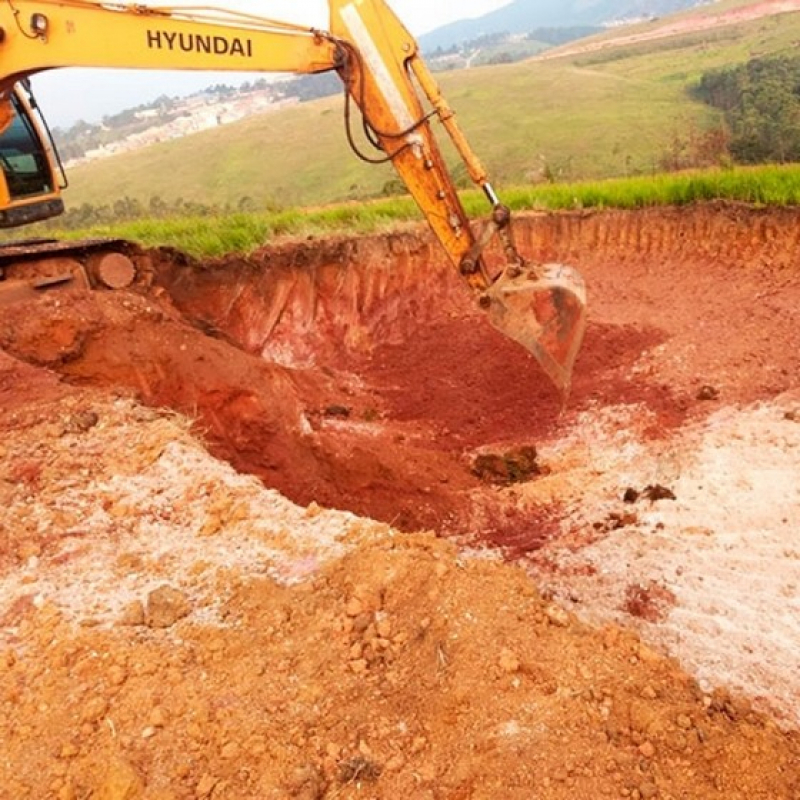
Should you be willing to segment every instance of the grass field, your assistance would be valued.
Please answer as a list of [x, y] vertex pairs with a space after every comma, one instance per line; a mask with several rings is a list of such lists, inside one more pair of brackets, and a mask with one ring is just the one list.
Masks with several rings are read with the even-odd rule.
[[[464, 70], [439, 76], [445, 95], [458, 113], [463, 129], [498, 187], [541, 183], [547, 179], [562, 182], [657, 174], [670, 159], [683, 167], [691, 164], [692, 146], [721, 121], [715, 111], [690, 99], [687, 90], [706, 69], [742, 62], [754, 55], [792, 51], [800, 35], [800, 13], [789, 13], [741, 25], [587, 55]], [[343, 133], [342, 98], [330, 98], [286, 109], [73, 169], [66, 200], [70, 206], [111, 204], [125, 195], [146, 204], [154, 197], [171, 204], [179, 199], [219, 207], [240, 207], [245, 197], [249, 207], [285, 209], [380, 197], [395, 179], [391, 168], [364, 165], [349, 150]], [[729, 0], [714, 5], [714, 11], [744, 3]], [[448, 159], [458, 173], [453, 154], [448, 150]]]
[[[394, 197], [381, 200], [342, 204], [311, 210], [296, 209], [272, 212], [221, 214], [206, 216], [145, 220], [73, 231], [55, 232], [63, 238], [106, 236], [126, 238], [151, 246], [170, 245], [201, 258], [233, 252], [249, 252], [280, 236], [320, 235], [337, 232], [371, 232], [390, 229], [404, 223], [422, 221], [422, 216], [409, 197]], [[512, 187], [504, 191], [502, 200], [514, 211], [596, 208], [619, 208], [632, 209], [660, 205], [683, 205], [697, 201], [722, 200], [760, 205], [800, 205], [800, 165], [781, 166], [691, 171], [683, 173], [560, 184]], [[478, 191], [462, 192], [462, 199], [469, 216], [477, 218], [488, 214], [487, 202]]]

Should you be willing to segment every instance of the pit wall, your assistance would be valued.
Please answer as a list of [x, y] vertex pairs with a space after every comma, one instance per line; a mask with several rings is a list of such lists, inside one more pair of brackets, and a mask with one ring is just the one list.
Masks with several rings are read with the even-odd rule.
[[681, 207], [662, 207], [629, 211], [615, 210], [523, 215], [517, 217], [516, 237], [520, 248], [529, 258], [542, 261], [557, 260], [569, 263], [614, 261], [624, 263], [657, 257], [699, 266], [706, 261], [724, 259], [731, 269], [761, 265], [782, 269], [795, 268], [800, 247], [800, 208], [758, 208], [745, 205], [715, 202]]
[[[261, 249], [248, 258], [230, 257], [202, 265], [169, 262], [160, 270], [160, 281], [182, 312], [209, 330], [222, 333], [247, 351], [288, 366], [311, 366], [317, 363], [333, 364], [370, 353], [376, 344], [399, 343], [434, 320], [477, 313], [471, 297], [436, 242], [421, 226], [408, 230], [353, 239], [335, 238], [286, 242]], [[602, 280], [603, 268], [637, 264], [649, 272], [668, 262], [691, 275], [709, 264], [722, 262], [732, 273], [742, 269], [794, 270], [800, 249], [800, 210], [792, 208], [761, 209], [740, 205], [713, 203], [676, 208], [518, 214], [514, 232], [521, 252], [533, 262], [560, 261], [594, 273], [594, 281]], [[488, 253], [489, 263], [497, 270], [501, 255], [493, 250]]]

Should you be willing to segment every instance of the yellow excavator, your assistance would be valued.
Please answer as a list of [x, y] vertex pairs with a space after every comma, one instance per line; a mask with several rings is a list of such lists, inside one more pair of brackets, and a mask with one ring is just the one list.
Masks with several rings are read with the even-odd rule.
[[[348, 139], [356, 152], [360, 152], [350, 130], [351, 105], [358, 105], [366, 138], [376, 149], [377, 157], [361, 156], [373, 161], [390, 161], [425, 216], [434, 233], [495, 327], [530, 350], [562, 393], [568, 392], [573, 365], [585, 330], [585, 286], [577, 271], [562, 265], [530, 265], [520, 255], [513, 240], [509, 210], [500, 201], [421, 56], [417, 43], [384, 0], [329, 0], [330, 27], [325, 31], [237, 12], [205, 7], [155, 7], [72, 0], [0, 0], [0, 227], [20, 226], [54, 216], [64, 211], [61, 193], [67, 181], [49, 130], [28, 88], [28, 77], [40, 71], [65, 67], [86, 67], [299, 73], [337, 72], [344, 85]], [[79, 281], [88, 288], [122, 288], [135, 281], [135, 266], [105, 241], [76, 244], [28, 241], [5, 248], [0, 263], [9, 297]], [[475, 231], [462, 206], [433, 133], [432, 122], [439, 122], [454, 144], [474, 183], [481, 187], [491, 206], [491, 214], [481, 231]], [[29, 253], [39, 251], [85, 255], [79, 269], [62, 274], [29, 277], [18, 267]], [[485, 247], [498, 236], [507, 263], [497, 274], [490, 274], [484, 256]]]

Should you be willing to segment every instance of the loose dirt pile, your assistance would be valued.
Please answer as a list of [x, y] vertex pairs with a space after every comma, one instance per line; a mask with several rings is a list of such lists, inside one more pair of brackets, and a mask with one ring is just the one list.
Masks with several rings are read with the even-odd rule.
[[564, 797], [800, 798], [799, 681], [796, 671], [800, 443], [797, 330], [799, 221], [793, 213], [703, 206], [689, 211], [532, 217], [518, 233], [532, 257], [579, 264], [591, 287], [592, 317], [569, 406], [562, 410], [530, 358], [487, 328], [436, 251], [415, 232], [371, 241], [305, 243], [203, 267], [156, 253], [158, 286], [142, 293], [59, 293], [8, 308], [0, 324], [0, 398], [4, 411], [0, 495], [0, 797], [109, 798]]

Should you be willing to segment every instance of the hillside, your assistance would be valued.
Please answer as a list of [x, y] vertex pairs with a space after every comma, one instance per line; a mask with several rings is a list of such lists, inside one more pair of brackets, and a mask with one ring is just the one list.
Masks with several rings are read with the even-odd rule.
[[663, 16], [700, 5], [708, 4], [709, 0], [546, 0], [534, 4], [528, 0], [515, 0], [508, 5], [489, 13], [473, 19], [465, 19], [441, 27], [419, 38], [423, 51], [431, 52], [440, 47], [445, 49], [464, 41], [495, 33], [526, 34], [538, 28], [565, 28], [579, 26], [598, 26], [618, 23], [622, 21]]
[[[573, 49], [560, 57], [463, 71], [440, 76], [443, 90], [457, 112], [471, 143], [499, 184], [537, 181], [550, 177], [572, 179], [651, 173], [669, 159], [688, 165], [692, 148], [709, 128], [719, 125], [719, 113], [690, 98], [687, 92], [705, 70], [745, 61], [753, 54], [789, 52], [800, 35], [800, 13], [793, 12], [693, 31], [689, 19], [700, 29], [709, 19], [707, 10], [683, 15], [680, 34], [615, 47], [606, 41], [593, 52]], [[378, 196], [395, 177], [390, 169], [365, 166], [349, 152], [343, 132], [341, 99], [336, 97], [302, 105], [277, 114], [255, 116], [241, 122], [73, 170], [67, 200], [70, 205], [111, 203], [126, 195], [148, 204], [152, 197], [237, 206], [244, 196], [257, 205], [309, 205]], [[673, 23], [663, 20], [625, 30], [655, 33]], [[755, 4], [715, 3], [714, 12], [738, 6]]]

